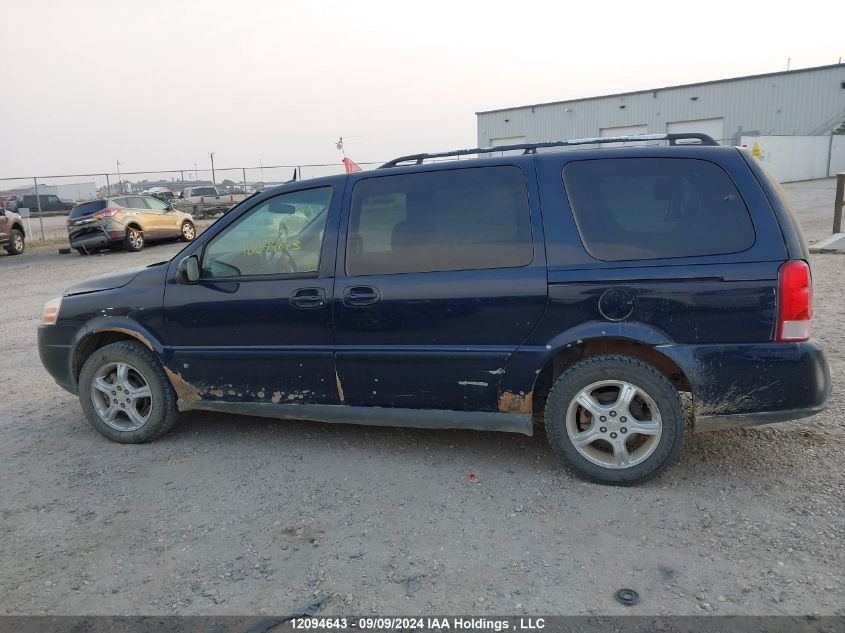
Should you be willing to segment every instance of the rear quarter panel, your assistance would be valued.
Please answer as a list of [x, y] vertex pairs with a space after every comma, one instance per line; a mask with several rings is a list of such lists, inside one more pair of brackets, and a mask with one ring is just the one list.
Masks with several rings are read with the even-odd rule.
[[[593, 339], [621, 339], [651, 346], [768, 343], [773, 339], [778, 268], [788, 256], [781, 229], [765, 193], [743, 157], [732, 147], [692, 147], [686, 148], [621, 148], [617, 150], [573, 151], [536, 157], [547, 252], [549, 291], [548, 306], [543, 319], [509, 365], [513, 389], [531, 390], [533, 384], [520, 384], [516, 374], [533, 375], [562, 350]], [[725, 255], [608, 262], [591, 257], [584, 247], [574, 221], [561, 174], [567, 162], [596, 158], [681, 157], [712, 161], [724, 169], [742, 195], [755, 228], [755, 243], [746, 251]]]

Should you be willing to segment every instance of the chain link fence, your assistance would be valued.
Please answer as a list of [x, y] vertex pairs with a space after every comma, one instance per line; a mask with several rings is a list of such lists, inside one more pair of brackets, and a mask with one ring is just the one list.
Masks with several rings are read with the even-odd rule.
[[[293, 180], [301, 180], [346, 173], [343, 163], [323, 164], [273, 165], [250, 167], [199, 168], [196, 164], [191, 168], [172, 170], [128, 171], [0, 178], [0, 200], [5, 208], [22, 214], [29, 240], [44, 242], [66, 238], [65, 220], [58, 220], [56, 216], [66, 216], [74, 204], [104, 197], [129, 193], [157, 194], [161, 196], [178, 195], [183, 188], [197, 186], [215, 186], [224, 193], [250, 193]], [[376, 168], [385, 161], [357, 163], [364, 170]]]

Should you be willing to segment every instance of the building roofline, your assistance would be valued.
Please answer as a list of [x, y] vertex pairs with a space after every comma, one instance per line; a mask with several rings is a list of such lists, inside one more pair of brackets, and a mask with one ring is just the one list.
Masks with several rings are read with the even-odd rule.
[[721, 83], [769, 77], [840, 68], [845, 69], [845, 63], [834, 64], [793, 70], [789, 70], [720, 79], [684, 84], [637, 90], [633, 91], [554, 101], [508, 107], [474, 112], [479, 115], [513, 111], [522, 109], [574, 103], [600, 99], [628, 96], [668, 90], [703, 86]]

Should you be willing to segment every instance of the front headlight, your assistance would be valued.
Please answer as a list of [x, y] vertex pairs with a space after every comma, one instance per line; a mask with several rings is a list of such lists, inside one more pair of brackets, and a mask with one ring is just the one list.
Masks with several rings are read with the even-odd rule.
[[44, 304], [41, 319], [41, 325], [53, 325], [56, 323], [61, 305], [62, 297], [60, 296], [49, 301]]

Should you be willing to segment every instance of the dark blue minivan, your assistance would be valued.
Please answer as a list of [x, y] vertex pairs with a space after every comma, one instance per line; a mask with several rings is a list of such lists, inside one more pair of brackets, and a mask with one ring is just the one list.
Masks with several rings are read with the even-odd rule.
[[[150, 442], [172, 427], [179, 411], [195, 409], [281, 418], [375, 425], [489, 430], [530, 434], [541, 422], [555, 452], [580, 474], [600, 482], [630, 484], [655, 475], [679, 453], [688, 424], [699, 431], [796, 419], [822, 411], [831, 390], [830, 368], [820, 347], [810, 340], [812, 286], [806, 245], [778, 186], [745, 150], [720, 146], [704, 135], [686, 134], [528, 144], [403, 157], [371, 171], [293, 182], [265, 191], [235, 207], [169, 262], [82, 282], [46, 304], [38, 334], [41, 361], [60, 386], [79, 396], [84, 414], [101, 434], [120, 443]], [[613, 141], [649, 141], [627, 147], [603, 147]], [[552, 151], [577, 144], [579, 151]]]

